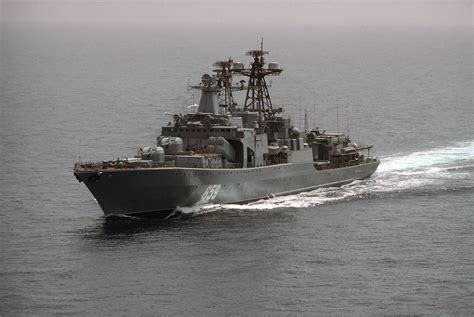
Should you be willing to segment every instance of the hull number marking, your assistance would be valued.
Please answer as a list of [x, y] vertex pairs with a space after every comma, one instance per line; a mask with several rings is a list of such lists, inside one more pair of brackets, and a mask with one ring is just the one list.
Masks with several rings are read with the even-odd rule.
[[217, 184], [215, 185], [211, 185], [207, 187], [202, 196], [200, 202], [203, 203], [214, 200], [218, 194], [221, 188], [221, 184]]

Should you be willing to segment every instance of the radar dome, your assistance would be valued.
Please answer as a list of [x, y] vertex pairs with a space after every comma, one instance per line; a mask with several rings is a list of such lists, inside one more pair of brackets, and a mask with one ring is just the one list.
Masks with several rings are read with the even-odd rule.
[[294, 127], [291, 131], [291, 136], [297, 138], [300, 136], [300, 130], [298, 128]]

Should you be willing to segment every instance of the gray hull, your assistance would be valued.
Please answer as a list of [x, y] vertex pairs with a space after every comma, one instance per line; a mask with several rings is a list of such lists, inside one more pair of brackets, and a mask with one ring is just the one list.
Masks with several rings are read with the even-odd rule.
[[105, 170], [99, 172], [87, 171], [75, 173], [76, 177], [84, 182], [98, 202], [106, 215], [135, 214], [153, 212], [157, 212], [166, 217], [178, 206], [182, 207], [210, 203], [246, 202], [274, 196], [291, 194], [315, 189], [319, 187], [338, 185], [369, 177], [377, 168], [379, 161], [372, 161], [358, 165], [334, 169], [316, 170], [312, 163], [288, 164], [282, 164], [256, 168], [228, 169], [164, 168]]

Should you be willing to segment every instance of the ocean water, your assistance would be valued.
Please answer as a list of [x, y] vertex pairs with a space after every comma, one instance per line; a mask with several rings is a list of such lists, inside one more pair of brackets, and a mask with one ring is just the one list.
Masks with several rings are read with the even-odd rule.
[[[1, 37], [0, 118], [0, 315], [99, 314], [148, 315], [271, 315], [346, 315], [397, 314], [410, 315], [472, 315], [474, 308], [474, 143], [472, 91], [472, 30], [460, 28], [307, 28], [267, 29], [258, 34], [246, 29], [203, 29], [136, 27], [25, 25], [3, 25]], [[281, 76], [272, 78], [271, 92], [274, 105], [283, 106], [297, 125], [302, 123], [300, 112], [307, 110], [310, 122], [326, 130], [348, 132], [356, 142], [376, 145], [372, 153], [383, 160], [377, 172], [371, 178], [335, 188], [328, 188], [241, 205], [214, 205], [180, 208], [181, 217], [167, 221], [129, 217], [105, 217], [86, 187], [75, 180], [71, 170], [75, 161], [132, 156], [138, 147], [153, 144], [161, 126], [171, 120], [168, 113], [187, 112], [185, 107], [200, 98], [186, 87], [198, 81], [203, 73], [210, 72], [214, 61], [230, 57], [247, 62], [244, 52], [258, 46], [262, 35], [271, 60], [278, 61], [285, 69]]]

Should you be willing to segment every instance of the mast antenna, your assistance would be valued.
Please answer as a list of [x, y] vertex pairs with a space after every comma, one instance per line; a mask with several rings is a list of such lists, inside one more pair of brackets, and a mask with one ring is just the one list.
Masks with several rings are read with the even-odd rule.
[[316, 128], [316, 98], [314, 92], [313, 95], [313, 128]]
[[80, 163], [81, 161], [81, 147], [82, 145], [81, 138], [79, 138], [79, 150], [78, 157], [79, 155], [78, 160]]
[[349, 137], [349, 106], [350, 105], [346, 104], [346, 125], [347, 137]]
[[305, 107], [304, 120], [304, 127], [305, 133], [308, 133], [309, 132], [308, 125], [309, 127], [308, 120], [307, 110]]
[[301, 96], [301, 92], [300, 90], [299, 97], [299, 126], [301, 129], [303, 121], [302, 118], [302, 107]]

